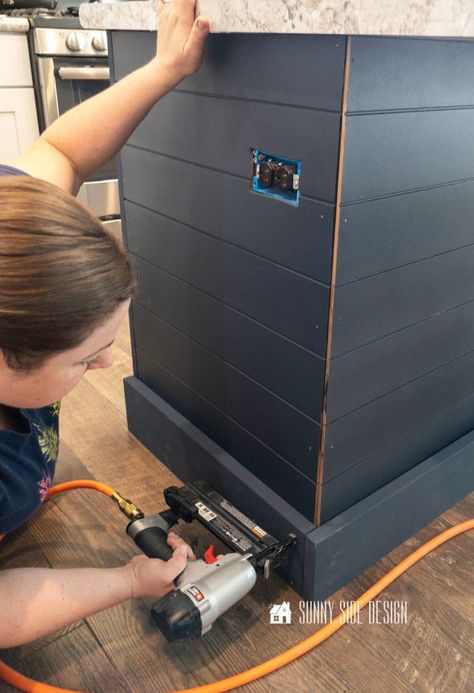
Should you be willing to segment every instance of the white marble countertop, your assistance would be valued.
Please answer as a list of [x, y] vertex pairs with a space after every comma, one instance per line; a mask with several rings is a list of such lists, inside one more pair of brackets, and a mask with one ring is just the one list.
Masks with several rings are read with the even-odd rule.
[[[349, 34], [407, 36], [474, 37], [474, 0], [197, 0], [198, 13], [210, 19], [212, 33], [244, 32], [253, 33]], [[85, 3], [80, 6], [80, 19], [83, 27], [91, 29], [111, 29], [156, 31], [156, 5], [160, 0], [149, 1]]]
[[0, 15], [0, 32], [4, 32], [27, 33], [30, 27], [27, 19], [25, 18], [4, 16]]

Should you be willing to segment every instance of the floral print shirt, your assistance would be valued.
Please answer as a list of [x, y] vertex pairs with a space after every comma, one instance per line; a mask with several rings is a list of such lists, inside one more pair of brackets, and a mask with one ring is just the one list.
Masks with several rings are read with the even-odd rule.
[[6, 534], [19, 526], [29, 518], [45, 499], [53, 480], [59, 445], [59, 418], [60, 402], [38, 409], [16, 409], [15, 413], [23, 423], [20, 430], [0, 430], [0, 534]]
[[[19, 423], [18, 430], [0, 430], [0, 535], [6, 534], [19, 526], [28, 519], [45, 499], [54, 475], [59, 443], [59, 416], [60, 402], [50, 406], [37, 409], [10, 409]], [[27, 175], [23, 171], [0, 163], [0, 176]]]

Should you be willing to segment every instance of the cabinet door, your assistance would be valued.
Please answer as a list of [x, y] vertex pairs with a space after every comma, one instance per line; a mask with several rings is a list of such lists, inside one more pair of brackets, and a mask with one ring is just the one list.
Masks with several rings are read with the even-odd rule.
[[0, 162], [4, 162], [17, 156], [30, 146], [39, 136], [34, 92], [32, 88], [0, 88]]
[[0, 87], [21, 87], [32, 86], [32, 78], [27, 39], [25, 34], [20, 34], [0, 32]]

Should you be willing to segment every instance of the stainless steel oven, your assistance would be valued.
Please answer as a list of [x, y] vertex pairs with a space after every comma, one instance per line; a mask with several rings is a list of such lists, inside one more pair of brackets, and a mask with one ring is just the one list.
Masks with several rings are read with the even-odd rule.
[[[43, 129], [47, 128], [51, 123], [68, 110], [100, 92], [110, 85], [110, 77], [108, 64], [107, 41], [105, 32], [63, 28], [35, 27], [33, 40], [40, 98], [40, 122]], [[102, 166], [81, 188], [78, 198], [100, 218], [117, 226], [120, 214], [116, 163], [114, 158]]]

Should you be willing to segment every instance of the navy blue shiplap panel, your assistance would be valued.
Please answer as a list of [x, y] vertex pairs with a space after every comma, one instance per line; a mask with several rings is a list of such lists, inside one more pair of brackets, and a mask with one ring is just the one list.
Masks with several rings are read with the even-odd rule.
[[107, 36], [111, 38], [114, 64], [114, 74], [117, 81], [131, 72], [148, 63], [156, 55], [157, 39], [157, 32], [129, 31], [110, 31]]
[[[235, 34], [216, 35], [207, 37], [204, 60], [200, 70], [179, 85], [180, 89], [223, 96], [284, 103], [329, 110], [340, 110], [345, 52], [345, 38], [333, 36], [314, 36]], [[117, 79], [142, 65], [153, 57], [156, 46], [156, 35], [143, 32], [112, 32]], [[295, 57], [300, 68], [295, 69]]]
[[[320, 419], [324, 381], [325, 361], [261, 325], [248, 317], [153, 265], [131, 255], [138, 280], [138, 293], [134, 312], [136, 321], [143, 320], [144, 326], [152, 329], [152, 323], [148, 322], [148, 311], [144, 316], [137, 302], [215, 354], [316, 420]], [[211, 263], [209, 272], [214, 271]]]
[[[305, 198], [301, 200], [298, 208], [250, 192], [248, 182], [234, 176], [227, 175], [130, 147], [125, 145], [120, 155], [124, 181], [124, 189], [127, 200], [131, 200], [173, 219], [309, 276], [328, 285], [330, 281], [334, 207]], [[134, 229], [129, 240], [133, 243]], [[163, 219], [159, 228], [165, 228]]]
[[312, 350], [321, 355], [325, 354], [329, 289], [324, 286], [262, 258], [155, 214], [137, 207], [127, 206], [128, 227], [133, 229], [129, 241], [129, 250], [172, 273], [237, 310]]
[[474, 396], [470, 396], [417, 427], [407, 426], [403, 432], [398, 432], [384, 449], [366, 459], [324, 484], [322, 490], [321, 521], [323, 523], [345, 510], [424, 460], [442, 448], [474, 429]]
[[464, 248], [459, 249], [339, 287], [335, 290], [332, 350], [332, 358], [337, 356], [434, 315], [474, 299], [474, 244]]
[[[310, 277], [328, 285], [330, 281], [331, 245], [332, 241], [330, 228], [314, 228], [311, 212], [319, 216], [319, 210], [310, 203], [303, 208], [307, 211], [298, 217], [301, 223], [287, 224], [289, 218], [286, 214], [280, 215], [274, 205], [268, 205], [269, 200], [263, 200], [264, 210], [256, 196], [251, 196], [251, 203], [238, 218], [237, 213], [232, 220], [226, 213], [225, 228], [215, 229], [214, 209], [208, 210], [209, 224], [205, 220], [206, 209], [196, 209], [196, 222], [200, 222], [204, 228], [222, 234], [222, 239], [130, 202], [125, 202], [127, 223], [131, 231], [128, 247], [133, 252], [210, 293], [225, 300], [226, 282], [248, 281], [249, 277], [240, 274], [250, 272], [254, 267], [271, 264], [277, 259], [279, 265], [294, 265], [306, 270]], [[248, 189], [242, 189], [239, 180], [233, 198], [248, 197]], [[190, 194], [193, 205], [195, 191]], [[237, 179], [229, 177], [233, 185]], [[332, 219], [332, 211], [325, 218]], [[251, 250], [240, 247], [241, 243]], [[257, 251], [256, 255], [251, 252], [252, 248]]]
[[[320, 436], [320, 425], [311, 419], [188, 337], [144, 309], [134, 305], [134, 333], [137, 348], [153, 357], [160, 364], [208, 400], [270, 448], [311, 479], [315, 480], [315, 462]], [[144, 378], [146, 374], [142, 368], [140, 378]]]
[[474, 109], [464, 109], [373, 114], [347, 116], [346, 123], [345, 150], [341, 203], [347, 203], [427, 187], [474, 178]]
[[288, 158], [301, 160], [300, 194], [334, 203], [337, 171], [337, 159], [339, 144], [340, 114], [266, 103], [229, 99], [221, 99], [184, 92], [174, 91], [162, 98], [154, 107], [148, 116], [133, 132], [128, 142], [132, 145], [203, 166], [243, 177], [250, 183], [250, 148], [256, 148], [268, 153]]
[[[125, 201], [125, 209], [129, 226], [132, 231], [128, 246], [131, 251], [178, 276], [187, 277], [191, 283], [214, 295], [221, 295], [226, 290], [225, 283], [232, 280], [234, 275], [245, 268], [276, 261], [278, 265], [293, 267], [322, 283], [329, 285], [332, 247], [332, 236], [329, 224], [332, 219], [332, 210], [324, 215], [324, 224], [313, 221], [315, 213], [321, 222], [319, 204], [308, 201], [295, 223], [285, 214], [279, 214], [279, 210], [267, 200], [261, 200], [255, 194], [250, 197], [251, 204], [244, 208], [239, 216], [230, 217], [233, 207], [225, 214], [225, 227], [215, 228], [214, 213], [218, 214], [218, 209], [207, 210], [209, 221], [205, 218], [206, 210], [201, 207], [196, 210], [196, 222], [202, 224], [204, 232], [131, 202]], [[229, 176], [229, 195], [231, 187], [235, 188], [234, 201], [248, 198], [248, 190], [241, 185], [239, 180]], [[207, 229], [220, 234], [222, 238], [206, 233]], [[196, 192], [192, 191], [190, 204], [194, 204]], [[283, 212], [290, 208], [285, 204]], [[159, 163], [164, 162], [160, 156]]]
[[474, 369], [474, 351], [465, 355], [383, 396], [328, 425], [326, 431], [324, 473], [324, 481], [328, 481], [359, 462], [393, 444], [398, 435], [402, 435], [408, 429], [413, 429], [465, 399], [472, 393]]
[[462, 106], [474, 106], [474, 81], [467, 76], [474, 74], [474, 44], [470, 41], [446, 41], [409, 38], [407, 39], [393, 38], [352, 37], [351, 64], [347, 108], [348, 112], [392, 109], [394, 110]]
[[345, 206], [341, 209], [336, 284], [343, 284], [457, 248], [474, 243], [474, 181], [467, 181], [462, 183], [409, 193]]
[[[245, 467], [259, 478], [306, 517], [312, 521], [314, 514], [315, 484], [279, 456], [228, 415], [178, 377], [170, 372], [138, 347], [137, 352], [138, 371], [137, 375], [142, 382], [149, 387], [225, 450], [231, 454]], [[262, 413], [253, 408], [252, 413], [256, 418]], [[196, 478], [199, 478], [199, 470], [196, 470]]]
[[[243, 275], [239, 295], [234, 294], [234, 307], [318, 354], [325, 356], [329, 289], [324, 285], [248, 254], [246, 263], [242, 267]], [[154, 204], [159, 208], [170, 206], [175, 211], [179, 210], [184, 222], [196, 215], [196, 221], [199, 225], [199, 217], [210, 218], [213, 203], [211, 198], [200, 197], [200, 185], [193, 189], [191, 179], [188, 186], [177, 187], [177, 174], [157, 178], [157, 156], [127, 146], [122, 154], [122, 163], [125, 193], [135, 200], [148, 206]], [[194, 172], [188, 167], [183, 166], [182, 171], [188, 178], [192, 178]], [[129, 244], [134, 242], [129, 223]], [[230, 213], [226, 209], [225, 218]], [[217, 219], [221, 216], [216, 213]], [[247, 285], [243, 282], [252, 282]]]
[[424, 321], [331, 360], [327, 406], [327, 421], [330, 422], [411, 381], [474, 349], [474, 300], [459, 307], [434, 316]]

